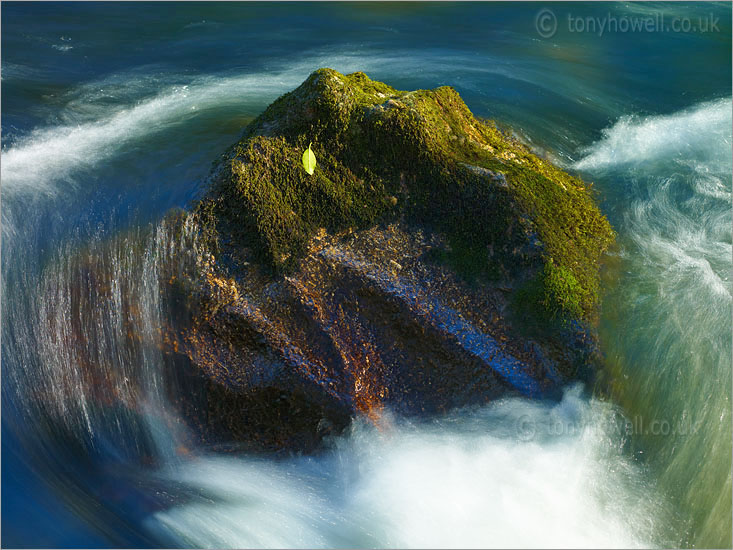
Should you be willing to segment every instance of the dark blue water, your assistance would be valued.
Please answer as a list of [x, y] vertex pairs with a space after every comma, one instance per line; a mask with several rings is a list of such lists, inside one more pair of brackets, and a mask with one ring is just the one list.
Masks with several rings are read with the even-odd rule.
[[[609, 545], [729, 546], [731, 542], [731, 284], [731, 4], [342, 3], [104, 3], [7, 3], [2, 5], [2, 545], [7, 546], [262, 546]], [[396, 442], [386, 443], [362, 426], [325, 457], [273, 464], [246, 459], [224, 463], [200, 450], [196, 460], [180, 456], [155, 382], [158, 362], [153, 341], [130, 355], [116, 348], [115, 308], [101, 309], [82, 334], [69, 335], [48, 319], [68, 319], [71, 272], [65, 259], [82, 249], [96, 251], [115, 234], [143, 242], [169, 208], [185, 205], [199, 193], [212, 162], [271, 101], [324, 65], [345, 72], [360, 70], [401, 90], [454, 85], [474, 113], [507, 124], [541, 153], [595, 183], [603, 209], [619, 233], [619, 247], [609, 256], [601, 333], [608, 362], [603, 391], [589, 400], [571, 390], [559, 409], [513, 401], [442, 425], [401, 427]], [[149, 377], [149, 407], [143, 412], [97, 408], [81, 374], [78, 349], [94, 341], [99, 372], [117, 384], [126, 374]], [[643, 32], [572, 32], [568, 20], [652, 18], [677, 21], [696, 26], [687, 33], [659, 27]], [[136, 295], [144, 311], [141, 332], [165, 313], [146, 281], [152, 270], [120, 253], [105, 260], [124, 278], [141, 281]], [[565, 424], [583, 418], [583, 429], [549, 441], [518, 441], [507, 427], [523, 414], [537, 420], [556, 414]], [[692, 422], [695, 433], [639, 429], [627, 434], [607, 429], [618, 414], [631, 421]], [[547, 39], [537, 31], [537, 15], [544, 7], [552, 10], [558, 29]], [[542, 518], [556, 508], [557, 522]], [[233, 494], [230, 479], [241, 479]]]

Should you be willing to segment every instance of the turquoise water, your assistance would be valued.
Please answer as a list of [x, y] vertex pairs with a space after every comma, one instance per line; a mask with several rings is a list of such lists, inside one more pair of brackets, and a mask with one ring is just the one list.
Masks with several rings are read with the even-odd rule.
[[[292, 4], [16, 3], [2, 5], [2, 542], [4, 546], [337, 546], [586, 547], [677, 546], [720, 547], [731, 546], [731, 9], [729, 4]], [[326, 66], [345, 72], [360, 70], [401, 90], [453, 84], [474, 113], [509, 125], [536, 150], [594, 183], [603, 209], [618, 232], [618, 244], [605, 261], [601, 336], [606, 365], [595, 388], [569, 387], [559, 404], [514, 398], [420, 423], [386, 415], [378, 429], [358, 422], [324, 454], [278, 461], [218, 455], [209, 449], [180, 450], [181, 435], [159, 384], [161, 363], [154, 330], [166, 312], [156, 293], [157, 265], [172, 247], [156, 229], [165, 212], [196, 197], [213, 160], [270, 101], [299, 84], [311, 71]], [[131, 351], [122, 345], [120, 306], [114, 299], [99, 306], [90, 318], [77, 319], [79, 277], [69, 257], [87, 249], [136, 299], [140, 345]], [[90, 356], [99, 377], [124, 396], [130, 376], [145, 381], [143, 411], [96, 406], [94, 387], [84, 375]], [[577, 21], [660, 17], [670, 26], [676, 21], [698, 25], [696, 31], [577, 32]], [[537, 32], [538, 13], [550, 8], [558, 27], [549, 39]], [[104, 254], [104, 242], [117, 234], [126, 241]]]

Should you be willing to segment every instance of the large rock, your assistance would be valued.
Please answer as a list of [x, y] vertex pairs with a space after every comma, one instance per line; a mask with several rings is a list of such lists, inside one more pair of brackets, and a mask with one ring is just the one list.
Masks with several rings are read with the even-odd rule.
[[[170, 371], [187, 391], [178, 395], [181, 408], [207, 440], [236, 440], [253, 449], [314, 449], [325, 435], [339, 431], [357, 414], [376, 416], [385, 406], [404, 414], [429, 414], [458, 406], [482, 403], [511, 392], [532, 397], [550, 396], [595, 355], [593, 328], [597, 313], [599, 259], [614, 237], [611, 228], [594, 203], [589, 186], [537, 156], [488, 121], [476, 119], [453, 88], [400, 92], [361, 73], [343, 75], [327, 68], [314, 72], [300, 87], [278, 99], [245, 129], [242, 139], [223, 155], [212, 172], [210, 190], [186, 218], [195, 228], [195, 268], [176, 272], [171, 278], [170, 296], [178, 311], [167, 336]], [[314, 175], [306, 174], [300, 156], [311, 142], [318, 162]]]

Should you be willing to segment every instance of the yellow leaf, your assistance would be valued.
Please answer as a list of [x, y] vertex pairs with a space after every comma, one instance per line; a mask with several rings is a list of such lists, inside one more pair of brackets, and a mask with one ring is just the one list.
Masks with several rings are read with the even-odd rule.
[[310, 143], [308, 149], [304, 152], [302, 157], [302, 161], [304, 168], [309, 175], [313, 175], [316, 165], [316, 157], [311, 149], [311, 145]]

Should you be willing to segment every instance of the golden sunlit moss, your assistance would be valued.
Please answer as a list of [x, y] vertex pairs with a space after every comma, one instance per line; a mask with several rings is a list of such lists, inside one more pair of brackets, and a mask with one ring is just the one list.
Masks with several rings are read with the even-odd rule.
[[[541, 308], [552, 317], [592, 320], [598, 299], [598, 265], [601, 255], [614, 239], [611, 227], [594, 202], [590, 186], [531, 153], [523, 144], [499, 131], [494, 123], [475, 118], [453, 87], [403, 92], [369, 79], [363, 72], [344, 75], [328, 68], [314, 72], [299, 88], [279, 98], [245, 129], [243, 138], [222, 156], [214, 172], [212, 190], [200, 207], [210, 224], [225, 228], [232, 245], [249, 247], [276, 270], [291, 270], [307, 251], [309, 241], [321, 227], [334, 233], [401, 218], [412, 224], [443, 232], [451, 246], [441, 257], [466, 277], [484, 276], [511, 280], [520, 273], [528, 290], [518, 292], [514, 303], [525, 313]], [[310, 143], [319, 163], [311, 177], [302, 169], [301, 156]], [[536, 274], [527, 281], [526, 273]]]

